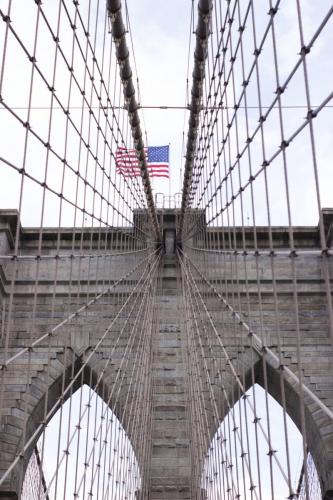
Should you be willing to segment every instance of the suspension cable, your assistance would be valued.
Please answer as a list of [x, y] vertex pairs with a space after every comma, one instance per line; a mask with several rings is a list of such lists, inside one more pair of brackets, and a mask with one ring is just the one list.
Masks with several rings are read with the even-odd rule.
[[121, 78], [124, 88], [124, 94], [133, 136], [134, 143], [138, 154], [138, 158], [140, 162], [140, 171], [144, 187], [149, 212], [153, 225], [156, 239], [161, 243], [161, 233], [156, 212], [148, 170], [144, 143], [143, 141], [137, 102], [135, 96], [135, 90], [132, 78], [132, 72], [129, 60], [129, 52], [126, 41], [126, 31], [122, 15], [121, 4], [121, 0], [108, 0], [107, 5], [108, 10], [111, 21], [112, 33], [117, 49], [117, 57], [121, 70]]

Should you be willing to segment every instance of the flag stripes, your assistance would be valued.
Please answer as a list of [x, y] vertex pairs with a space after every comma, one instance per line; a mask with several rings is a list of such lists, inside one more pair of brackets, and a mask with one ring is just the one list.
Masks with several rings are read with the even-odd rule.
[[[147, 159], [147, 168], [150, 177], [160, 177], [169, 178], [169, 146], [157, 146], [145, 148], [145, 151]], [[136, 177], [141, 175], [140, 161], [139, 161], [137, 149], [128, 149], [125, 147], [119, 147], [116, 151], [115, 157], [116, 163], [116, 169], [117, 173], [127, 178]]]

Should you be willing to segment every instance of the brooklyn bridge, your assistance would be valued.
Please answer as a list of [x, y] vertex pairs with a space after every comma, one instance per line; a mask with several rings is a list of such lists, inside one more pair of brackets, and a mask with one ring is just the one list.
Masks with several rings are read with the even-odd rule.
[[[180, 2], [113, 0], [0, 0], [0, 499], [27, 500], [93, 499], [104, 500], [235, 500], [333, 500], [333, 310], [332, 306], [333, 186], [332, 162], [333, 154], [333, 3], [328, 0], [187, 0], [187, 17]], [[151, 165], [150, 148], [167, 120], [167, 113], [174, 113], [170, 127], [176, 131], [184, 116], [184, 132], [179, 137], [180, 166], [171, 156], [163, 167]], [[148, 20], [160, 11], [160, 25], [181, 26], [182, 41], [172, 49]], [[139, 46], [157, 55], [156, 67], [144, 68], [147, 78], [141, 86]], [[168, 63], [173, 69], [159, 101], [148, 101], [160, 92], [154, 76]], [[184, 89], [178, 89], [177, 70], [183, 67]], [[154, 113], [154, 124], [147, 128], [149, 113]]]

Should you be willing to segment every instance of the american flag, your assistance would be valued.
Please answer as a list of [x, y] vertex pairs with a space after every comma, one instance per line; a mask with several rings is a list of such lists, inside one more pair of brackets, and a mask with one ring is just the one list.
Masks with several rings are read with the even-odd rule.
[[[169, 146], [154, 146], [146, 148], [146, 154], [148, 171], [150, 177], [162, 177], [169, 178]], [[136, 149], [128, 149], [124, 147], [119, 147], [116, 151], [115, 159], [117, 172], [125, 177], [133, 177], [140, 176], [140, 163], [138, 159], [138, 155]]]

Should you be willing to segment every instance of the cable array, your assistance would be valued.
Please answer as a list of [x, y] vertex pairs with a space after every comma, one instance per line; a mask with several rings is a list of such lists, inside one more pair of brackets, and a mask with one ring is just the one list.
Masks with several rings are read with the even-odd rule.
[[[115, 160], [117, 147], [134, 147], [115, 47], [108, 29], [109, 23], [105, 2], [59, 0], [50, 3], [9, 1], [1, 6], [0, 106], [2, 119], [6, 126], [0, 160], [12, 210], [1, 210], [2, 221], [8, 229], [7, 242], [0, 250], [3, 276], [1, 292], [2, 312], [0, 395], [1, 419], [0, 490], [27, 498], [86, 498], [96, 494], [99, 498], [137, 498], [139, 490], [145, 496], [148, 486], [151, 373], [151, 343], [157, 270], [161, 254], [152, 246], [153, 236], [144, 186], [139, 178], [128, 179], [116, 173]], [[9, 417], [14, 410], [16, 417], [14, 428]]]
[[[184, 107], [190, 111], [182, 193], [154, 198], [147, 169], [143, 136], [135, 94], [138, 77], [128, 7], [119, 0], [57, 0], [52, 2], [7, 0], [0, 6], [0, 70], [1, 198], [9, 208], [0, 211], [0, 496], [27, 499], [98, 498], [102, 500], [145, 499], [158, 496], [214, 500], [319, 499], [332, 493], [332, 387], [331, 358], [333, 335], [332, 283], [332, 210], [322, 207], [330, 195], [327, 157], [333, 89], [314, 75], [330, 60], [329, 32], [333, 21], [333, 7], [323, 0], [309, 29], [307, 2], [236, 0], [199, 0], [197, 15], [192, 0], [188, 46], [192, 50], [192, 26], [197, 18], [192, 92]], [[125, 177], [117, 173], [115, 162], [118, 147], [138, 150], [141, 177]], [[135, 83], [129, 61], [134, 58]], [[126, 40], [129, 28], [131, 53]]]
[[[318, 131], [322, 129], [321, 114], [325, 115], [332, 98], [332, 88], [323, 93], [317, 107], [312, 106], [310, 89], [313, 84], [314, 47], [319, 39], [326, 40], [333, 13], [331, 6], [321, 13], [311, 33], [304, 28], [305, 7], [298, 1], [288, 8], [282, 1], [270, 1], [264, 6], [250, 0], [246, 2], [236, 0], [225, 2], [199, 2], [197, 41], [200, 47], [200, 66], [196, 49], [183, 198], [178, 233], [181, 246], [178, 251], [183, 283], [183, 301], [186, 312], [186, 348], [188, 368], [188, 396], [192, 466], [191, 487], [192, 498], [202, 498], [202, 490], [211, 498], [273, 498], [279, 495], [290, 498], [298, 498], [294, 459], [295, 430], [289, 430], [289, 414], [300, 429], [303, 460], [302, 499], [319, 498], [308, 456], [309, 448], [317, 468], [321, 462], [321, 453], [313, 439], [309, 405], [320, 411], [328, 425], [333, 419], [332, 408], [317, 395], [306, 374], [308, 343], [319, 339], [330, 347], [333, 336], [329, 238], [321, 199], [327, 198], [322, 153], [325, 147], [318, 139]], [[312, 224], [317, 240], [312, 243], [303, 241], [294, 222], [299, 218], [297, 203], [305, 189], [311, 193], [309, 203], [317, 218]], [[281, 38], [287, 14], [298, 31], [293, 61], [284, 62], [285, 50]], [[284, 442], [275, 441], [272, 396], [281, 404], [281, 426]], [[292, 114], [285, 106], [302, 97], [307, 115]], [[303, 160], [303, 178], [295, 186], [295, 172], [300, 156]], [[310, 273], [320, 268], [319, 287]], [[314, 306], [319, 313], [309, 317], [308, 309]], [[305, 141], [309, 150], [308, 157], [302, 158]], [[308, 295], [310, 289], [314, 303], [310, 307]], [[203, 36], [203, 10], [206, 28]], [[258, 397], [258, 386], [264, 388]], [[319, 57], [329, 57], [327, 51]], [[204, 73], [202, 59], [206, 60]]]

